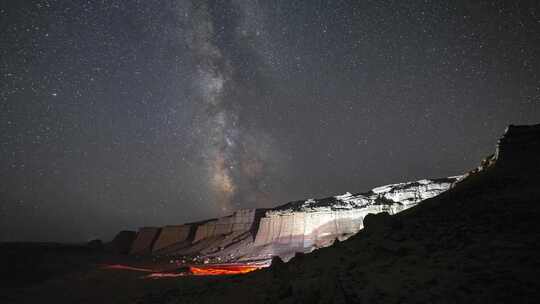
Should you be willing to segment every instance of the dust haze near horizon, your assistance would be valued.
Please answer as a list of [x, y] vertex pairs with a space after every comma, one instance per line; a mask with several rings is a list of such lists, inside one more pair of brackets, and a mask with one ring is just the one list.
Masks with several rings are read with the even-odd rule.
[[540, 12], [533, 2], [447, 1], [239, 1], [38, 1], [0, 1], [0, 194], [0, 241], [85, 241], [96, 238], [109, 239], [120, 230], [152, 225], [178, 224], [227, 214], [238, 208], [271, 207], [295, 200], [364, 191], [380, 185], [417, 179], [457, 175], [477, 166], [481, 159], [494, 152], [496, 142], [508, 124], [540, 123], [540, 52], [538, 44]]

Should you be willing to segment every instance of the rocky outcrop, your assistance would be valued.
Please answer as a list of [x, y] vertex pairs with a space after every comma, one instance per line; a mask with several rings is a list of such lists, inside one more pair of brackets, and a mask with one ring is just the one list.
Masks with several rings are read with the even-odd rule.
[[152, 249], [152, 253], [158, 253], [162, 252], [171, 246], [187, 241], [190, 235], [191, 229], [192, 231], [192, 226], [188, 225], [172, 225], [163, 227]]
[[203, 282], [188, 289], [183, 286], [153, 294], [149, 303], [183, 299], [178, 303], [213, 303], [217, 297], [223, 302], [268, 303], [525, 303], [537, 303], [540, 298], [540, 283], [538, 276], [540, 249], [537, 238], [540, 234], [540, 191], [538, 175], [540, 156], [540, 127], [510, 127], [499, 143], [498, 152], [482, 164], [481, 169], [454, 184], [448, 191], [425, 201], [418, 206], [391, 216], [385, 213], [367, 215], [363, 220], [364, 229], [356, 235], [327, 249], [294, 258], [288, 263], [281, 263], [277, 258], [271, 267], [240, 278], [215, 280], [211, 285]]
[[409, 208], [448, 189], [460, 177], [451, 177], [439, 179], [426, 179], [414, 182], [393, 184], [375, 188], [368, 192], [354, 194], [348, 193], [328, 198], [297, 201], [270, 209], [246, 210], [239, 210], [228, 216], [196, 223], [163, 227], [160, 231], [156, 228], [141, 228], [131, 250], [132, 254], [148, 254], [174, 256], [191, 256], [213, 262], [222, 262], [264, 260], [269, 260], [274, 256], [279, 256], [286, 261], [292, 258], [297, 252], [305, 253], [333, 244], [336, 239], [342, 241], [357, 233], [363, 226], [363, 220], [368, 214], [386, 212], [393, 214]]
[[290, 203], [267, 211], [265, 215], [260, 221], [259, 227], [254, 241], [252, 254], [247, 254], [243, 259], [253, 259], [270, 258], [277, 255], [286, 260], [292, 258], [296, 252], [310, 252], [315, 249], [330, 246], [336, 239], [342, 241], [357, 233], [363, 226], [363, 220], [369, 214], [384, 212], [394, 214], [416, 205], [421, 201], [435, 196], [448, 189], [458, 177], [446, 178], [388, 185], [372, 189], [370, 192], [357, 194], [346, 193], [342, 195], [318, 200], [312, 199]]
[[161, 228], [155, 227], [144, 227], [140, 228], [134, 241], [131, 247], [130, 254], [135, 255], [146, 255], [151, 254], [153, 246], [159, 235]]
[[193, 241], [198, 242], [204, 239], [219, 236], [230, 234], [232, 233], [236, 234], [245, 232], [250, 229], [254, 222], [255, 214], [255, 210], [239, 210], [228, 216], [207, 222], [197, 227], [195, 237]]
[[538, 174], [540, 171], [540, 166], [536, 161], [538, 158], [538, 151], [540, 151], [540, 124], [525, 126], [519, 126], [511, 125], [507, 128], [503, 137], [499, 140], [495, 156], [495, 161], [497, 167], [513, 173], [522, 173], [524, 172]]
[[482, 160], [480, 165], [462, 176], [459, 180], [464, 180], [471, 175], [475, 175], [488, 169], [495, 170], [498, 172], [496, 175], [498, 179], [506, 179], [526, 174], [532, 177], [540, 175], [540, 167], [537, 162], [538, 157], [536, 152], [540, 150], [540, 124], [534, 125], [523, 125], [519, 126], [511, 125], [507, 127], [503, 136], [498, 140], [495, 153]]

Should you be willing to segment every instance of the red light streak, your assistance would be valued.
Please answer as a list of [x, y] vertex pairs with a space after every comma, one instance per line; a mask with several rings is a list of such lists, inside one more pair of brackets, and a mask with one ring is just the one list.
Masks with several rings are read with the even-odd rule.
[[194, 275], [200, 276], [211, 275], [221, 275], [244, 274], [256, 270], [262, 267], [250, 265], [214, 265], [210, 266], [199, 267], [191, 266], [189, 271]]
[[112, 270], [125, 270], [150, 273], [142, 277], [148, 279], [172, 278], [192, 275], [198, 276], [221, 275], [228, 275], [245, 274], [265, 267], [268, 265], [241, 265], [237, 264], [211, 265], [189, 266], [189, 271], [183, 272], [171, 272], [155, 270], [147, 268], [127, 266], [129, 265], [113, 264], [115, 265], [104, 265], [102, 268]]

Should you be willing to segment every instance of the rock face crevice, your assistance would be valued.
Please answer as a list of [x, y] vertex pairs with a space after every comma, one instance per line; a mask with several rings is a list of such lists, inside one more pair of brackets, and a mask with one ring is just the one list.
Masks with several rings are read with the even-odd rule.
[[276, 255], [287, 261], [299, 252], [304, 253], [332, 245], [335, 240], [343, 241], [360, 231], [364, 225], [364, 218], [369, 214], [385, 212], [393, 214], [412, 207], [424, 200], [435, 196], [449, 189], [460, 177], [450, 177], [437, 179], [424, 179], [419, 181], [387, 185], [375, 188], [365, 193], [346, 194], [320, 199], [310, 199], [292, 202], [270, 209], [255, 209], [239, 210], [228, 216], [195, 223], [165, 226], [161, 228], [145, 227], [140, 229], [129, 253], [136, 255], [194, 256], [212, 262], [227, 262], [265, 260], [270, 260]]

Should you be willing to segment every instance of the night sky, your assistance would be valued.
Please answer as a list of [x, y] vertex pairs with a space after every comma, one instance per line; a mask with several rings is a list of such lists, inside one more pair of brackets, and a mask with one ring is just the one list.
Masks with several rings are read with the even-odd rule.
[[457, 175], [477, 166], [481, 159], [494, 152], [496, 141], [507, 125], [540, 122], [540, 11], [533, 1], [217, 1], [148, 0], [132, 1], [20, 1], [0, 0], [0, 241], [85, 241], [95, 238], [110, 239], [118, 231], [148, 225], [175, 224], [228, 214], [238, 208], [272, 207], [293, 200], [364, 191], [378, 185], [424, 178]]

